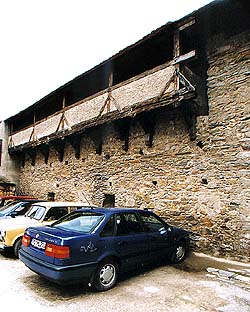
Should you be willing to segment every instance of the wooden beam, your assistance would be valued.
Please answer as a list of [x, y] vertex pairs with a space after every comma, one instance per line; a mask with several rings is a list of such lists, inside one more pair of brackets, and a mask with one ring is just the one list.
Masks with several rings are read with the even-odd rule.
[[75, 157], [78, 159], [80, 159], [80, 153], [82, 137], [82, 133], [79, 133], [75, 134], [69, 137], [69, 142], [73, 148], [75, 152]]
[[35, 166], [36, 156], [37, 152], [36, 154], [36, 149], [34, 148], [30, 149], [28, 149], [27, 148], [26, 153], [31, 159], [31, 165], [34, 166]]
[[195, 19], [192, 19], [188, 21], [178, 27], [179, 31], [181, 31], [195, 24]]
[[50, 148], [49, 144], [43, 144], [39, 146], [39, 150], [44, 157], [45, 164], [47, 164], [48, 163]]
[[22, 151], [20, 155], [22, 155], [20, 157], [22, 169], [23, 168], [25, 167], [25, 160], [26, 156], [24, 151]]
[[174, 92], [170, 95], [164, 96], [159, 100], [158, 96], [145, 101], [141, 102], [135, 104], [124, 108], [120, 111], [113, 111], [102, 116], [98, 119], [94, 118], [81, 122], [62, 132], [57, 133], [53, 133], [45, 137], [43, 137], [34, 142], [30, 142], [20, 145], [9, 148], [9, 153], [13, 154], [19, 151], [21, 151], [30, 147], [33, 147], [60, 139], [78, 132], [82, 132], [83, 130], [98, 126], [108, 122], [118, 121], [121, 119], [125, 119], [136, 116], [136, 115], [145, 111], [151, 111], [156, 108], [171, 105], [186, 99], [190, 99], [196, 96], [195, 92], [191, 92], [183, 89], [181, 93], [179, 92]]
[[153, 141], [155, 130], [155, 113], [154, 111], [149, 113], [148, 112], [138, 115], [137, 119], [144, 131], [147, 136], [147, 137], [145, 140], [145, 142], [146, 146], [151, 147], [153, 146]]
[[64, 139], [60, 139], [58, 140], [52, 141], [51, 144], [54, 148], [56, 151], [57, 152], [59, 161], [62, 162], [64, 157], [65, 141]]
[[195, 91], [195, 88], [191, 83], [181, 72], [177, 72], [177, 74], [179, 78], [180, 83], [187, 89], [185, 90], [191, 91]]
[[98, 127], [96, 128], [91, 128], [87, 133], [91, 139], [94, 144], [95, 148], [97, 154], [100, 155], [102, 154], [102, 147], [103, 143], [102, 134], [102, 127]]
[[[175, 59], [179, 58], [180, 54], [180, 34], [178, 29], [176, 30], [175, 30], [173, 38], [174, 42], [173, 53], [173, 58]], [[179, 78], [177, 75], [175, 78], [175, 90], [179, 90]], [[179, 63], [175, 63], [175, 68], [178, 72], [180, 69], [180, 67]]]
[[182, 63], [195, 57], [196, 55], [196, 51], [194, 50], [191, 51], [183, 55], [176, 56], [174, 59], [174, 64], [177, 64]]
[[197, 135], [197, 130], [196, 125], [197, 121], [196, 108], [195, 110], [196, 103], [192, 100], [188, 100], [181, 103], [181, 109], [183, 113], [189, 133], [190, 140], [192, 141], [196, 139]]
[[119, 139], [124, 142], [122, 146], [122, 148], [124, 151], [128, 151], [129, 147], [129, 141], [130, 127], [131, 119], [129, 118], [123, 118], [123, 119], [115, 121], [114, 125], [116, 130], [118, 134]]

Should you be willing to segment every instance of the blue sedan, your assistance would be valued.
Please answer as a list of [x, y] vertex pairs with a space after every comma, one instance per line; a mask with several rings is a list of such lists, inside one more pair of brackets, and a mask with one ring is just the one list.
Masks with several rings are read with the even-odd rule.
[[98, 291], [104, 291], [110, 289], [116, 284], [119, 274], [145, 264], [152, 263], [159, 259], [166, 259], [173, 263], [178, 263], [184, 260], [189, 247], [189, 239], [188, 232], [182, 229], [171, 226], [151, 211], [128, 208], [84, 208], [71, 213], [57, 221], [51, 225], [33, 228], [31, 227], [26, 230], [22, 240], [22, 247], [18, 256], [26, 266], [38, 274], [54, 282], [62, 284], [85, 282]]

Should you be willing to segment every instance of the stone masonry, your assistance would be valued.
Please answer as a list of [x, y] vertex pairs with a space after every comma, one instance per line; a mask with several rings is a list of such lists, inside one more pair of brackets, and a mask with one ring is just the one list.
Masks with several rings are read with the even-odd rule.
[[20, 191], [46, 199], [48, 192], [54, 192], [56, 200], [75, 200], [79, 201], [87, 199], [94, 204], [102, 206], [105, 194], [115, 195], [115, 205], [144, 208], [151, 208], [171, 223], [182, 227], [193, 232], [193, 248], [202, 251], [246, 261], [250, 261], [250, 169], [250, 34], [242, 34], [227, 41], [211, 39], [207, 48], [209, 66], [207, 83], [208, 87], [209, 116], [197, 117], [197, 138], [194, 142], [190, 140], [182, 112], [179, 108], [158, 110], [156, 127], [153, 147], [145, 146], [145, 133], [135, 118], [131, 125], [128, 151], [124, 151], [112, 123], [103, 126], [104, 141], [101, 155], [97, 155], [93, 143], [87, 134], [83, 136], [80, 159], [75, 158], [74, 151], [70, 144], [66, 144], [63, 162], [59, 161], [55, 150], [51, 149], [47, 165], [42, 154], [38, 153], [35, 166], [31, 166], [31, 160], [27, 158], [20, 174]]

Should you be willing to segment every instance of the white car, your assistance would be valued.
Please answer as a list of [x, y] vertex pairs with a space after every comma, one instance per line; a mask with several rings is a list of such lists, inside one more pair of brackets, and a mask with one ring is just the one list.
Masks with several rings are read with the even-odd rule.
[[22, 237], [26, 228], [31, 226], [33, 227], [35, 226], [48, 225], [54, 222], [69, 213], [77, 209], [91, 206], [85, 202], [56, 202], [39, 202], [32, 205], [25, 215], [17, 218], [6, 219], [0, 220], [0, 251], [6, 251], [12, 249], [14, 250], [14, 255], [18, 257], [19, 250], [21, 246]]

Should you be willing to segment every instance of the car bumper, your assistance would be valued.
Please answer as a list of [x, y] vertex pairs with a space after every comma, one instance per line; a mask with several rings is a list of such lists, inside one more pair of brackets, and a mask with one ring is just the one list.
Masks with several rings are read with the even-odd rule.
[[47, 279], [52, 281], [58, 284], [72, 284], [82, 282], [91, 282], [95, 272], [98, 263], [90, 263], [73, 265], [61, 266], [57, 266], [53, 264], [48, 263], [41, 260], [33, 257], [21, 249], [19, 253], [19, 259], [31, 270]]

